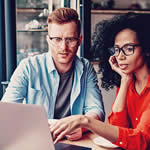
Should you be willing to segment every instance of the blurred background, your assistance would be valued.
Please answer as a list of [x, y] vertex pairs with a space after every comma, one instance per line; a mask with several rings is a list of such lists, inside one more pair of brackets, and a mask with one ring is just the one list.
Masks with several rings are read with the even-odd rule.
[[79, 49], [78, 55], [86, 58], [90, 60], [94, 66], [98, 76], [99, 82], [99, 86], [102, 91], [102, 93], [106, 110], [106, 114], [107, 116], [115, 96], [115, 89], [108, 91], [101, 89], [101, 76], [98, 72], [98, 65], [100, 61], [97, 55], [91, 49], [91, 37], [94, 30], [96, 24], [101, 20], [113, 17], [112, 16], [130, 12], [141, 13], [150, 13], [150, 0], [88, 0], [12, 0], [1, 0], [0, 3], [0, 100], [3, 95], [8, 84], [11, 76], [13, 72], [22, 59], [36, 55], [48, 51], [48, 46], [46, 41], [47, 29], [47, 17], [51, 12], [57, 8], [64, 7], [69, 7], [73, 8], [77, 10], [79, 14], [82, 26], [82, 30], [83, 40], [82, 44]]

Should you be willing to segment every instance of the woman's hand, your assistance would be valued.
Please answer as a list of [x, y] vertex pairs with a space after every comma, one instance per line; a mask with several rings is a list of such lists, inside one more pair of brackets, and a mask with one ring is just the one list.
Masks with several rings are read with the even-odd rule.
[[81, 115], [74, 115], [72, 116], [71, 116], [61, 119], [57, 121], [53, 124], [52, 122], [49, 127], [51, 132], [54, 140], [54, 143], [56, 143], [60, 140], [66, 136], [68, 139], [72, 140], [76, 140], [80, 138], [81, 138], [82, 134], [81, 125], [81, 121], [83, 116]]
[[133, 74], [131, 73], [126, 73], [125, 71], [121, 70], [119, 66], [115, 56], [111, 56], [109, 59], [109, 62], [111, 66], [112, 70], [113, 70], [118, 73], [121, 77], [120, 88], [118, 94], [114, 103], [112, 107], [112, 111], [115, 112], [119, 112], [123, 111], [126, 107], [126, 103], [128, 90], [131, 82], [132, 82], [133, 78]]
[[133, 78], [133, 74], [132, 73], [128, 74], [124, 73], [119, 67], [118, 63], [115, 57], [116, 56], [110, 56], [109, 61], [110, 64], [112, 69], [113, 70], [118, 73], [121, 77], [121, 83], [128, 85], [130, 84]]
[[115, 57], [116, 56], [110, 56], [109, 61], [110, 64], [112, 69], [113, 70], [119, 74], [121, 77], [123, 74], [123, 73], [119, 67], [118, 63]]

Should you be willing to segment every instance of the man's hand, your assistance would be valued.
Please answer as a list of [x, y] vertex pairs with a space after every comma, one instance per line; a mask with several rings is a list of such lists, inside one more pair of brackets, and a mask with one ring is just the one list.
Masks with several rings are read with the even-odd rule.
[[75, 129], [73, 132], [69, 133], [71, 134], [66, 135], [66, 138], [71, 141], [78, 140], [81, 138], [82, 138], [82, 129], [80, 128]]
[[85, 115], [74, 115], [64, 118], [63, 118], [59, 120], [55, 120], [51, 122], [49, 122], [49, 127], [53, 137], [54, 141], [54, 143], [58, 143], [57, 142], [65, 137], [69, 140], [77, 140], [81, 138], [82, 136], [82, 132], [86, 132], [88, 130], [85, 128], [83, 128], [83, 126], [85, 127], [87, 119], [86, 120], [86, 116], [88, 116], [95, 119], [99, 120], [99, 118], [96, 113], [92, 112], [89, 112]]
[[[71, 117], [67, 117], [59, 120], [53, 120], [49, 121], [49, 127], [53, 137], [55, 143], [59, 141], [60, 140], [65, 137], [69, 140], [77, 140], [81, 138], [82, 136], [82, 128], [76, 126], [79, 122], [80, 118], [79, 120], [80, 117], [78, 116], [74, 117], [76, 116], [69, 116]], [[73, 123], [75, 121], [76, 123], [75, 127]]]

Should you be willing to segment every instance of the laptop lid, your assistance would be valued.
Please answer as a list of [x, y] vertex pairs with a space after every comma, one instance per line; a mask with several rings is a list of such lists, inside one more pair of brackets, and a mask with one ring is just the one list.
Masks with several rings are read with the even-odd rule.
[[48, 122], [46, 114], [44, 108], [41, 106], [26, 104], [10, 103], [0, 102], [0, 149], [3, 150], [22, 150], [20, 149], [27, 150], [55, 150], [54, 145], [52, 139], [50, 135], [50, 132], [48, 128]]

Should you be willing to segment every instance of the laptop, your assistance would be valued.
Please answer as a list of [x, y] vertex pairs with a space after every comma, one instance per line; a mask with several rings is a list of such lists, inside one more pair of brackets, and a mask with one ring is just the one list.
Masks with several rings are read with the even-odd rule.
[[58, 143], [54, 145], [48, 126], [48, 122], [46, 113], [44, 107], [38, 105], [26, 104], [12, 103], [0, 102], [0, 150], [52, 150], [90, 150], [90, 148], [83, 147], [71, 145], [69, 144]]

